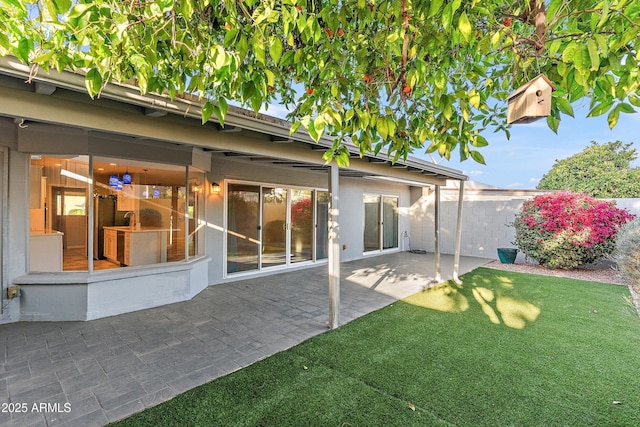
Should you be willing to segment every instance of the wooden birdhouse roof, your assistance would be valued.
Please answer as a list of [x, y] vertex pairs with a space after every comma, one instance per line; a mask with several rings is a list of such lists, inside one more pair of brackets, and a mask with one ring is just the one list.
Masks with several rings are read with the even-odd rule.
[[556, 89], [555, 85], [543, 74], [540, 74], [534, 78], [527, 83], [518, 88], [518, 89], [509, 95], [507, 99], [510, 100], [518, 96], [537, 83], [541, 79], [549, 85], [552, 91], [555, 91]]

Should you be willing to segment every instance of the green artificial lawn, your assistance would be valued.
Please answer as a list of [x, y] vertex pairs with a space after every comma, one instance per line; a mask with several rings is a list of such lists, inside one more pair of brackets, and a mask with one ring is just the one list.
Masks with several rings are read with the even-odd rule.
[[135, 415], [117, 424], [123, 426], [428, 426], [432, 425], [481, 426], [595, 426], [640, 426], [640, 320], [629, 300], [629, 290], [622, 286], [480, 268], [463, 276], [463, 286], [449, 282], [414, 295], [229, 375], [185, 393], [169, 401]]

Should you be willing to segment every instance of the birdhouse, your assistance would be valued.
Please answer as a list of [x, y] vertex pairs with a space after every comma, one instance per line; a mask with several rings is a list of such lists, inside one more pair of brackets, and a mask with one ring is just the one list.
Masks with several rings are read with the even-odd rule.
[[507, 120], [508, 124], [514, 123], [519, 124], [530, 123], [539, 119], [550, 115], [551, 107], [552, 92], [556, 90], [555, 86], [551, 82], [545, 75], [541, 74], [519, 88], [508, 97], [508, 109]]

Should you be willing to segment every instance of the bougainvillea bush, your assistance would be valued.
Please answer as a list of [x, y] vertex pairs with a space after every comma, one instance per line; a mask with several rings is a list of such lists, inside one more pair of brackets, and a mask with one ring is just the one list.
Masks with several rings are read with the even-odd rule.
[[545, 195], [539, 195], [524, 203], [521, 212], [517, 214], [513, 223], [515, 230], [515, 243], [520, 250], [543, 265], [549, 268], [573, 269], [581, 265], [592, 263], [611, 253], [615, 248], [615, 236], [621, 226], [635, 217], [623, 209], [616, 208], [615, 203], [596, 199], [584, 194], [568, 192], [559, 192]]

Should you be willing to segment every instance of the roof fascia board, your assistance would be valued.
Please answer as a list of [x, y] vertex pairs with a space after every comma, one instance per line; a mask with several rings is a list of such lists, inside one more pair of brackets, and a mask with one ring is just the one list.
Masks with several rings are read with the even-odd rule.
[[[152, 93], [141, 95], [137, 87], [118, 84], [106, 84], [100, 96], [126, 103], [157, 109], [163, 109], [183, 117], [187, 116], [196, 119], [200, 119], [202, 102], [179, 98], [171, 101], [169, 97]], [[289, 123], [283, 120], [262, 115], [257, 117], [252, 116], [252, 112], [235, 107], [230, 107], [225, 123], [231, 125], [273, 136], [291, 138], [308, 144], [317, 144], [327, 148], [332, 147], [332, 140], [326, 137], [321, 138], [319, 142], [315, 143], [308, 135], [298, 131], [293, 136], [289, 134]], [[48, 73], [41, 71], [35, 76], [36, 80], [86, 94], [83, 75], [67, 71], [59, 73], [55, 71]], [[450, 179], [467, 181], [468, 177], [457, 170], [412, 158], [396, 162], [415, 168], [447, 177]], [[28, 78], [30, 74], [30, 68], [11, 56], [0, 57], [0, 72], [20, 78]], [[390, 160], [388, 155], [383, 149], [379, 155], [368, 157]], [[349, 143], [349, 149], [355, 153], [359, 153], [358, 147]], [[391, 168], [387, 168], [386, 175], [392, 175]], [[109, 129], [101, 129], [112, 132], [113, 127]], [[155, 120], [156, 125], [161, 121]], [[167, 137], [158, 139], [167, 140]]]

